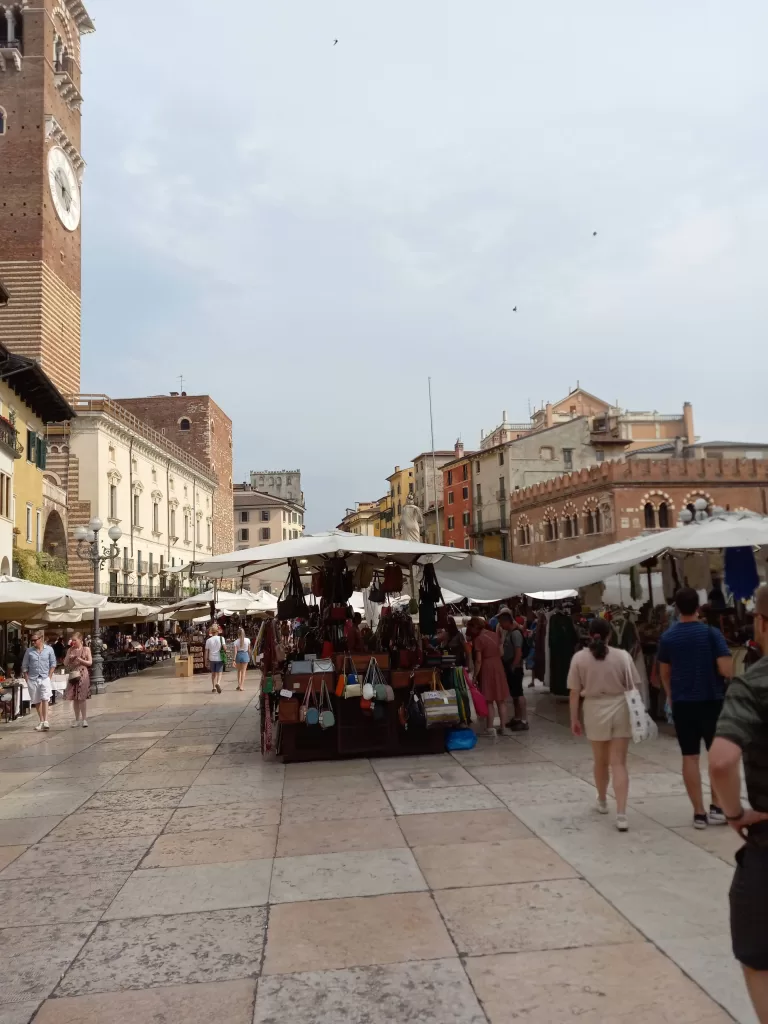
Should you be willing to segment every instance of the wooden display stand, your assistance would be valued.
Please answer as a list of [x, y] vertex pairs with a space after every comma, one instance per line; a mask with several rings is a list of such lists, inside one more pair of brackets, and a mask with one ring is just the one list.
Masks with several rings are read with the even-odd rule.
[[[278, 754], [285, 763], [373, 756], [381, 757], [408, 754], [423, 754], [442, 753], [445, 749], [445, 730], [451, 726], [439, 726], [429, 729], [405, 728], [399, 723], [398, 709], [410, 699], [410, 684], [394, 690], [395, 700], [384, 704], [384, 718], [377, 719], [362, 710], [359, 698], [335, 697], [336, 678], [331, 673], [314, 675], [314, 693], [318, 696], [322, 680], [326, 681], [335, 717], [335, 726], [325, 730], [302, 723], [280, 724]], [[309, 674], [287, 675], [283, 678], [283, 687], [296, 695], [292, 699], [298, 702], [306, 692], [310, 678]], [[428, 686], [432, 683], [433, 669], [421, 669], [416, 679], [417, 685]], [[370, 659], [369, 655], [364, 658], [365, 664], [356, 667], [362, 681]], [[385, 681], [390, 682], [391, 672], [379, 662]], [[378, 655], [377, 661], [385, 659], [387, 655]]]
[[192, 656], [177, 656], [175, 660], [175, 677], [191, 677], [194, 672], [194, 662]]

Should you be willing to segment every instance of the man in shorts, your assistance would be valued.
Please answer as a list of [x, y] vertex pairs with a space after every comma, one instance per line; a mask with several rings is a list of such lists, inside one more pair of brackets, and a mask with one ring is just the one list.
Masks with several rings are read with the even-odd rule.
[[37, 710], [39, 721], [35, 731], [49, 730], [48, 715], [48, 707], [52, 692], [51, 680], [56, 664], [56, 657], [52, 648], [45, 643], [44, 635], [41, 631], [34, 634], [32, 638], [32, 646], [26, 650], [22, 663], [22, 672], [27, 683], [30, 694], [30, 702]]
[[677, 620], [660, 638], [658, 653], [661, 679], [670, 706], [683, 761], [682, 771], [684, 783], [694, 811], [693, 826], [702, 830], [709, 824], [725, 824], [725, 817], [717, 801], [714, 786], [709, 812], [705, 810], [700, 769], [701, 742], [709, 750], [714, 738], [718, 719], [722, 709], [725, 690], [724, 680], [732, 676], [733, 663], [729, 648], [721, 631], [701, 621], [698, 616], [699, 600], [697, 592], [691, 588], [683, 588], [675, 594], [675, 604], [678, 614]]
[[[731, 931], [734, 956], [741, 963], [749, 992], [759, 1021], [768, 1022], [768, 586], [762, 585], [755, 595], [754, 638], [764, 656], [729, 686], [710, 753], [710, 769], [727, 821], [747, 842], [736, 855], [737, 865], [730, 892]], [[743, 757], [750, 808], [745, 808], [741, 801], [740, 763]]]
[[507, 727], [513, 731], [528, 731], [527, 707], [523, 689], [524, 670], [523, 659], [523, 647], [524, 639], [522, 631], [509, 608], [505, 607], [498, 612], [498, 629], [501, 633], [503, 646], [502, 651], [502, 658], [508, 685], [514, 708], [514, 717], [507, 723]]

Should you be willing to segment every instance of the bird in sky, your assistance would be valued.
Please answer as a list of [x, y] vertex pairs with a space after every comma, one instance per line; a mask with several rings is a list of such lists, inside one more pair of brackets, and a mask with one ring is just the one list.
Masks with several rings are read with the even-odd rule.
[[597, 236], [597, 231], [593, 231], [593, 237]]
[[338, 39], [335, 39], [333, 44], [334, 46], [337, 45], [338, 41]]
[[514, 306], [513, 308], [513, 312], [517, 312], [517, 306]]

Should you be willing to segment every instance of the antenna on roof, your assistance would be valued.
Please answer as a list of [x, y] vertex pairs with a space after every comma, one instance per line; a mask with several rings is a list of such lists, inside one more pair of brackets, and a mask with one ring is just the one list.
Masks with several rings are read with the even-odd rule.
[[184, 380], [183, 375], [179, 375], [178, 379], [179, 379], [180, 384], [179, 385], [179, 392], [182, 393], [183, 391], [183, 384]]

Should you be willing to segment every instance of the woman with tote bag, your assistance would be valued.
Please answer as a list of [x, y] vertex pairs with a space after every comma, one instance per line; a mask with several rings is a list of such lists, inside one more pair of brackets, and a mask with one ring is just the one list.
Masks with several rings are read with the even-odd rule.
[[625, 651], [606, 645], [612, 626], [604, 619], [596, 618], [590, 626], [590, 645], [572, 657], [567, 683], [570, 693], [570, 713], [572, 734], [582, 736], [582, 727], [579, 717], [579, 700], [584, 697], [584, 731], [592, 746], [597, 799], [596, 808], [599, 813], [608, 814], [607, 789], [611, 775], [617, 807], [616, 828], [623, 833], [629, 829], [626, 812], [629, 785], [627, 755], [632, 729], [626, 694], [639, 685], [639, 676], [630, 655]]

